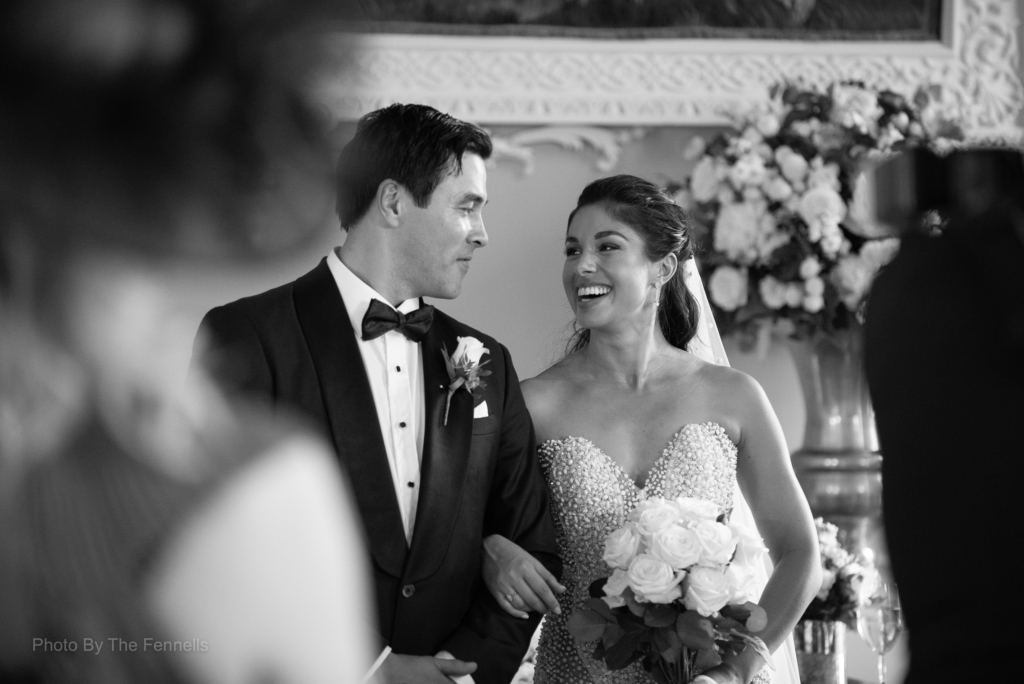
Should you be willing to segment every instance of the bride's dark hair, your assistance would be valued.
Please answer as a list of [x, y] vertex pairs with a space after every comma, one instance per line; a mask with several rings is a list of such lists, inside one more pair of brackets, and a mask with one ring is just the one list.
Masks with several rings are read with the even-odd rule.
[[[676, 254], [679, 264], [673, 276], [662, 288], [659, 303], [658, 320], [661, 331], [668, 342], [677, 348], [685, 349], [696, 333], [700, 308], [684, 281], [683, 263], [692, 256], [694, 250], [690, 232], [690, 220], [686, 212], [672, 200], [665, 190], [643, 179], [629, 175], [617, 175], [591, 182], [581, 193], [576, 207], [569, 216], [567, 227], [580, 208], [599, 203], [609, 216], [634, 229], [643, 239], [647, 258], [654, 262], [672, 253]], [[567, 346], [567, 353], [572, 353], [586, 346], [590, 339], [590, 330], [577, 327]]]

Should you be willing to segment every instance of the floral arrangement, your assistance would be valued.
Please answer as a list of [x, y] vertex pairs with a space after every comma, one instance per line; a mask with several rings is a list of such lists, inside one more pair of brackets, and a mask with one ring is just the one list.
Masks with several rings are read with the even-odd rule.
[[680, 190], [676, 200], [690, 209], [707, 236], [703, 272], [718, 324], [724, 334], [738, 333], [747, 345], [766, 330], [805, 339], [818, 331], [830, 333], [855, 325], [875, 274], [894, 257], [900, 243], [870, 217], [866, 165], [903, 150], [926, 144], [940, 150], [963, 136], [957, 124], [957, 106], [936, 86], [921, 88], [911, 100], [888, 90], [876, 90], [859, 83], [842, 82], [823, 91], [786, 84], [773, 87], [770, 100], [736, 122], [736, 129], [719, 135], [709, 144], [696, 137], [687, 156], [698, 160], [686, 187]]
[[482, 342], [471, 336], [466, 337], [458, 336], [456, 351], [449, 356], [445, 347], [442, 345], [444, 359], [450, 382], [447, 394], [444, 418], [444, 425], [447, 425], [448, 416], [451, 398], [458, 389], [464, 388], [471, 394], [478, 388], [487, 387], [482, 377], [490, 375], [490, 371], [481, 369], [487, 362], [481, 363], [480, 359], [484, 354], [489, 353], [489, 349], [483, 346]]
[[817, 529], [822, 565], [822, 585], [818, 593], [804, 612], [802, 620], [842, 621], [853, 629], [857, 628], [857, 612], [862, 596], [869, 595], [879, 580], [878, 573], [874, 566], [870, 549], [866, 549], [860, 556], [855, 556], [844, 549], [838, 540], [838, 527], [819, 518], [815, 519]]
[[652, 497], [628, 514], [627, 523], [607, 536], [603, 558], [612, 570], [611, 576], [597, 580], [589, 587], [592, 598], [567, 621], [569, 630], [580, 642], [598, 641], [593, 656], [604, 661], [610, 670], [620, 670], [638, 660], [657, 682], [668, 684], [689, 682], [697, 672], [719, 664], [723, 654], [753, 647], [770, 663], [765, 643], [752, 634], [767, 626], [767, 614], [755, 603], [757, 592], [754, 570], [767, 552], [760, 537], [744, 527], [726, 522], [712, 502], [683, 497], [673, 500]]

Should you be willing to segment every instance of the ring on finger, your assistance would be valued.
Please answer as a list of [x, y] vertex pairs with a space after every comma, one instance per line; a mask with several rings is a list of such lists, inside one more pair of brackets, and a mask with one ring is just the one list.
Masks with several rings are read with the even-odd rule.
[[504, 594], [504, 596], [509, 603], [511, 603], [513, 598], [513, 594], [509, 593], [508, 594]]

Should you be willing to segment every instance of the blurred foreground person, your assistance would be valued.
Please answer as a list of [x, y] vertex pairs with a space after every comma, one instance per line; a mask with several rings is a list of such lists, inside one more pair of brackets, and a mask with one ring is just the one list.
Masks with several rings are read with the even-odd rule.
[[1024, 606], [1014, 580], [997, 572], [981, 581], [988, 587], [982, 597], [968, 590], [968, 577], [989, 567], [972, 561], [1014, 553], [1007, 532], [1021, 527], [1019, 477], [1013, 477], [1024, 452], [1024, 245], [1024, 176], [1020, 152], [1007, 150], [972, 150], [937, 158], [923, 151], [891, 163], [878, 187], [889, 189], [895, 215], [912, 215], [934, 207], [950, 220], [939, 236], [913, 232], [904, 236], [898, 256], [874, 282], [866, 323], [866, 365], [882, 452], [886, 536], [908, 630], [911, 659], [907, 684], [976, 681], [1015, 681], [1020, 673], [1018, 649], [1024, 630], [1016, 617]]
[[179, 320], [179, 303], [161, 281], [176, 268], [280, 254], [315, 234], [332, 208], [331, 159], [295, 87], [317, 62], [294, 33], [320, 15], [315, 3], [158, 0], [34, 0], [3, 3], [0, 13], [0, 606], [0, 680], [35, 682], [358, 682], [374, 657], [366, 632], [352, 627], [371, 621], [365, 560], [346, 485], [328, 448], [296, 423], [226, 404], [200, 374], [186, 387], [168, 358], [191, 343], [191, 326]]

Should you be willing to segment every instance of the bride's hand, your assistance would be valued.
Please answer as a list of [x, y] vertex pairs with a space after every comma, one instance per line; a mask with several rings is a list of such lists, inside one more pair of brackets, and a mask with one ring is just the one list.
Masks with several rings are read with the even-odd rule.
[[515, 617], [526, 618], [529, 610], [545, 613], [551, 612], [560, 613], [560, 609], [554, 593], [561, 593], [566, 590], [545, 567], [534, 557], [512, 541], [500, 535], [490, 535], [483, 540], [483, 578], [491, 594], [504, 610]]
[[743, 679], [735, 667], [728, 663], [723, 663], [704, 672], [693, 680], [691, 684], [743, 684]]

